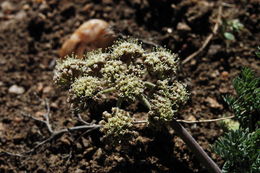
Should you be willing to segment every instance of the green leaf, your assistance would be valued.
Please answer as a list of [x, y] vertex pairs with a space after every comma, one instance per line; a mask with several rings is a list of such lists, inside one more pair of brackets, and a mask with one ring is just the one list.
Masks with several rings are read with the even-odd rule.
[[233, 31], [238, 32], [245, 27], [244, 26], [239, 20], [240, 19], [235, 19], [231, 21], [231, 26]]
[[228, 32], [226, 32], [225, 31], [224, 36], [227, 40], [235, 41], [235, 37], [232, 33]]

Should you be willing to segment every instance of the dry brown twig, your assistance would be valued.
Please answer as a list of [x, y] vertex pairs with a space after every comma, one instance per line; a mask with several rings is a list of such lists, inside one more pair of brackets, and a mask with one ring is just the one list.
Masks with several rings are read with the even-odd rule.
[[[74, 131], [83, 130], [87, 130], [79, 137], [81, 137], [86, 134], [91, 132], [102, 127], [102, 125], [95, 124], [95, 122], [89, 123], [84, 120], [83, 119], [79, 113], [77, 116], [79, 121], [85, 125], [73, 126], [75, 127], [66, 128], [59, 130], [53, 130], [52, 126], [50, 123], [50, 108], [49, 104], [47, 100], [45, 100], [46, 112], [44, 115], [44, 120], [36, 118], [36, 117], [29, 115], [31, 114], [22, 113], [23, 116], [30, 118], [45, 125], [51, 135], [47, 138], [39, 143], [31, 149], [27, 151], [20, 153], [14, 153], [6, 151], [2, 151], [1, 150], [0, 155], [6, 155], [18, 157], [24, 157], [27, 155], [34, 153], [38, 148], [47, 143], [50, 142], [55, 139], [66, 133], [70, 133]], [[214, 122], [232, 118], [235, 116], [231, 116], [227, 117], [219, 118], [215, 119], [203, 120], [192, 121], [176, 119], [176, 122], [185, 123], [201, 123]], [[148, 123], [148, 120], [142, 120], [138, 121], [134, 121], [133, 124], [137, 124]]]
[[[177, 122], [190, 124], [199, 123], [204, 123], [215, 122], [224, 120], [229, 119], [230, 119], [234, 118], [234, 114], [233, 116], [218, 118], [214, 119], [200, 120], [193, 121], [187, 120], [176, 119]], [[134, 124], [144, 123], [148, 123], [148, 120], [142, 120], [138, 121], [135, 121]]]
[[208, 36], [200, 48], [196, 51], [190, 55], [182, 61], [182, 64], [186, 64], [188, 62], [203, 51], [208, 45], [213, 37], [217, 32], [219, 27], [219, 25], [221, 22], [222, 9], [222, 5], [221, 3], [218, 9], [218, 13], [215, 25], [214, 26], [212, 33], [208, 35]]
[[192, 121], [186, 120], [176, 120], [177, 122], [184, 123], [192, 124], [195, 123], [202, 123], [215, 122], [224, 120], [229, 119], [235, 118], [233, 117], [235, 116], [231, 116], [227, 117], [224, 117], [215, 119], [201, 120]]
[[[0, 152], [0, 156], [3, 155], [5, 155], [17, 157], [25, 157], [30, 154], [34, 153], [36, 150], [37, 149], [43, 145], [56, 139], [62, 135], [66, 133], [69, 133], [80, 130], [85, 130], [83, 134], [79, 136], [81, 137], [86, 134], [91, 132], [102, 127], [102, 125], [97, 124], [96, 125], [94, 121], [91, 123], [89, 123], [84, 120], [83, 119], [80, 114], [77, 115], [78, 119], [83, 125], [76, 126], [62, 129], [60, 130], [53, 130], [52, 126], [50, 122], [50, 108], [49, 104], [47, 100], [44, 100], [46, 109], [46, 113], [42, 116], [45, 118], [43, 120], [30, 115], [31, 114], [23, 113], [24, 112], [20, 113], [24, 116], [34, 120], [43, 124], [47, 127], [48, 131], [51, 135], [47, 138], [39, 143], [31, 149], [27, 151], [19, 153], [14, 153], [6, 151], [2, 151]], [[135, 124], [142, 123], [144, 122], [133, 122]]]
[[[94, 123], [96, 122], [89, 123], [84, 120], [79, 113], [78, 116], [77, 114], [78, 119], [83, 125], [76, 126], [59, 130], [53, 130], [52, 126], [50, 122], [50, 108], [49, 104], [47, 100], [44, 100], [46, 109], [46, 113], [43, 115], [44, 119], [43, 120], [30, 115], [31, 114], [22, 113], [23, 116], [30, 118], [45, 125], [47, 127], [48, 131], [51, 135], [47, 138], [39, 143], [31, 149], [27, 151], [20, 153], [14, 153], [6, 151], [2, 151], [1, 150], [0, 155], [6, 155], [16, 157], [25, 157], [30, 154], [34, 153], [37, 149], [43, 145], [56, 139], [62, 135], [66, 133], [69, 133], [80, 130], [85, 130], [85, 131], [79, 138], [86, 134], [91, 132], [102, 127], [102, 125], [96, 124]], [[231, 117], [226, 117], [222, 118], [205, 120], [192, 121], [176, 119], [176, 122], [185, 123], [199, 123], [214, 122], [232, 118], [235, 116], [229, 116]], [[142, 120], [138, 121], [134, 121], [133, 124], [137, 124], [148, 123], [148, 120]]]
[[78, 116], [79, 120], [85, 125], [73, 126], [75, 127], [66, 128], [59, 130], [53, 130], [52, 126], [50, 123], [50, 108], [49, 104], [47, 100], [44, 100], [46, 108], [46, 112], [44, 115], [44, 120], [36, 118], [36, 117], [29, 115], [31, 114], [21, 113], [21, 114], [26, 117], [30, 118], [45, 125], [51, 135], [47, 138], [39, 143], [31, 149], [27, 151], [20, 153], [13, 153], [6, 151], [2, 151], [1, 150], [0, 155], [6, 155], [20, 157], [24, 157], [27, 155], [34, 153], [38, 148], [47, 143], [52, 141], [53, 140], [66, 133], [69, 133], [74, 131], [83, 130], [87, 130], [83, 133], [86, 134], [103, 126], [97, 124], [89, 123], [83, 120], [80, 115]]

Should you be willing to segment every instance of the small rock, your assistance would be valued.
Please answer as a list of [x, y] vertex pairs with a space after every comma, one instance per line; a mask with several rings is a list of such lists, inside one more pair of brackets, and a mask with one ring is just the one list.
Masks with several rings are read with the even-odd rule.
[[15, 123], [20, 123], [23, 119], [24, 118], [18, 117], [14, 117], [13, 120]]
[[43, 3], [42, 2], [39, 8], [42, 12], [43, 11], [48, 9], [48, 6], [46, 2]]
[[51, 92], [51, 91], [53, 88], [49, 86], [46, 87], [44, 87], [43, 92], [43, 93], [47, 93]]
[[171, 32], [173, 31], [172, 28], [167, 28], [167, 32], [169, 33], [173, 33]]
[[96, 152], [95, 152], [93, 156], [93, 160], [99, 160], [101, 157], [102, 153], [102, 149], [100, 148], [98, 148]]
[[53, 102], [54, 103], [51, 103], [50, 107], [53, 108], [58, 109], [59, 108], [57, 103]]
[[196, 60], [191, 60], [190, 64], [192, 65], [190, 66], [195, 66], [197, 62]]
[[229, 74], [227, 71], [223, 71], [221, 74], [222, 77], [224, 78], [228, 78]]
[[22, 87], [17, 85], [12, 85], [8, 90], [9, 93], [16, 94], [23, 94], [25, 91], [26, 90]]
[[9, 1], [5, 1], [1, 4], [1, 8], [2, 10], [5, 14], [9, 14], [13, 12], [12, 11], [16, 10], [15, 9], [14, 5], [10, 2]]
[[67, 145], [67, 146], [71, 145], [71, 143], [70, 139], [66, 136], [63, 136], [59, 139], [62, 143], [62, 145]]
[[88, 12], [92, 9], [90, 8], [93, 8], [93, 4], [86, 4], [82, 9], [82, 11], [87, 12]]
[[77, 149], [81, 150], [82, 148], [83, 150], [83, 146], [79, 143], [77, 141], [76, 145]]
[[191, 28], [185, 23], [179, 22], [177, 25], [177, 30], [184, 31], [191, 31]]
[[186, 119], [189, 121], [196, 121], [196, 118], [192, 115], [191, 115]]
[[37, 84], [37, 90], [36, 88], [37, 92], [41, 92], [42, 91], [44, 86], [43, 87], [43, 82], [42, 84], [41, 82]]
[[88, 140], [84, 138], [82, 138], [82, 142], [85, 148], [90, 146], [90, 143], [92, 143]]
[[0, 86], [3, 86], [4, 84], [1, 80], [0, 82]]
[[22, 9], [25, 10], [29, 10], [30, 8], [31, 7], [27, 4], [26, 4], [22, 6]]
[[207, 97], [206, 100], [209, 104], [210, 107], [212, 108], [216, 108], [223, 109], [223, 106], [222, 105], [218, 103], [218, 101], [213, 98], [209, 97]]
[[34, 116], [35, 116], [35, 118], [42, 120], [44, 120], [44, 116], [45, 112], [39, 111], [37, 111]]
[[224, 94], [228, 93], [229, 89], [228, 91], [228, 88], [224, 87], [221, 87], [219, 90], [220, 93]]
[[124, 158], [120, 156], [115, 155], [114, 158], [116, 161], [120, 163], [121, 162], [125, 159]]
[[216, 78], [219, 74], [219, 72], [220, 71], [216, 70], [209, 75], [213, 78]]

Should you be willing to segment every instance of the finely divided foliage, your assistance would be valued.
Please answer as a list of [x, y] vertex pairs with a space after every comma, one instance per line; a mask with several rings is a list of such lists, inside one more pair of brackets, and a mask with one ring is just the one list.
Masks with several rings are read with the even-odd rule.
[[260, 173], [260, 131], [259, 127], [260, 123], [260, 79], [254, 76], [254, 73], [250, 69], [246, 68], [242, 70], [241, 75], [234, 80], [233, 84], [236, 91], [237, 95], [224, 98], [233, 111], [235, 115], [235, 119], [239, 125], [239, 129], [235, 130], [231, 129], [222, 137], [215, 143], [214, 148], [215, 152], [218, 154], [226, 161], [223, 167], [222, 171], [225, 173], [233, 172], [232, 173]]
[[66, 86], [69, 90], [71, 101], [77, 111], [86, 112], [90, 116], [90, 104], [88, 104], [91, 100], [97, 103], [101, 100], [116, 100], [117, 103], [106, 106], [107, 109], [103, 112], [102, 116], [95, 119], [95, 115], [91, 115], [92, 121], [99, 121], [103, 128], [99, 129], [107, 136], [111, 136], [120, 140], [127, 135], [133, 134], [132, 128], [135, 121], [133, 111], [129, 111], [126, 107], [131, 105], [135, 105], [140, 103], [146, 106], [148, 114], [148, 120], [150, 124], [157, 122], [156, 124], [164, 123], [173, 119], [181, 105], [185, 103], [188, 97], [187, 92], [183, 84], [175, 80], [178, 62], [177, 55], [172, 53], [168, 50], [159, 48], [152, 52], [148, 52], [143, 49], [141, 45], [134, 40], [118, 41], [105, 53], [99, 50], [87, 53], [83, 59], [78, 59], [73, 56], [69, 56], [64, 60], [58, 61], [56, 68], [54, 79], [56, 83], [62, 87]]

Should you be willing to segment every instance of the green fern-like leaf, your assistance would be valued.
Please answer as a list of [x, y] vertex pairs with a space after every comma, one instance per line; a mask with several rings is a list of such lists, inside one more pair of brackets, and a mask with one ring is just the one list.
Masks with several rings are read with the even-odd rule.
[[222, 137], [215, 143], [214, 148], [215, 152], [219, 155], [225, 160], [227, 160], [224, 165], [222, 169], [223, 169], [223, 172], [234, 173], [256, 173], [260, 171], [260, 164], [259, 160], [260, 156], [260, 129], [255, 132], [250, 133], [248, 129], [246, 130], [240, 129], [235, 131], [231, 131], [227, 133]]
[[260, 116], [260, 79], [254, 76], [254, 75], [253, 71], [248, 68], [244, 68], [242, 71], [241, 75], [238, 77], [233, 81], [233, 85], [236, 91], [237, 95], [238, 96], [229, 96], [224, 98], [227, 103], [233, 111], [235, 115], [235, 119], [238, 120], [242, 128], [249, 128], [250, 131], [253, 131], [259, 127]]

